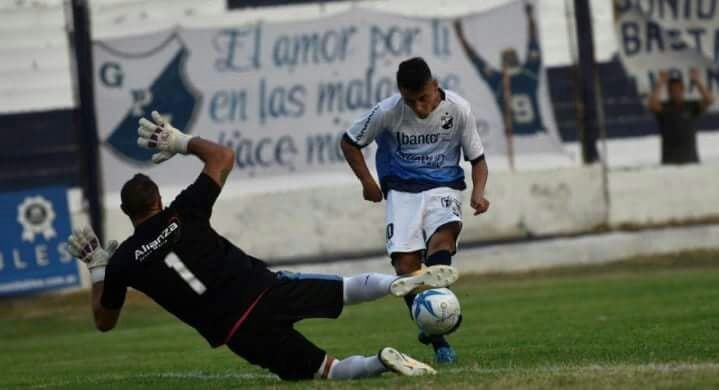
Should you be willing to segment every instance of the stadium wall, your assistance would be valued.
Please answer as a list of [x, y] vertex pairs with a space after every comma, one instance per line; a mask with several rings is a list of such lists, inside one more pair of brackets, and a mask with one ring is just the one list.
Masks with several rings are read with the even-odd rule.
[[[493, 202], [489, 212], [481, 217], [472, 217], [465, 190], [463, 243], [474, 244], [488, 241], [511, 240], [559, 235], [574, 235], [609, 228], [616, 229], [629, 227], [656, 226], [719, 219], [719, 181], [708, 181], [708, 177], [719, 177], [719, 163], [679, 167], [662, 167], [612, 171], [609, 176], [610, 204], [605, 203], [601, 183], [601, 170], [596, 166], [513, 173], [492, 171], [488, 186], [488, 198]], [[362, 201], [360, 187], [353, 180], [341, 183], [279, 191], [238, 194], [224, 193], [216, 204], [212, 222], [216, 229], [249, 253], [276, 263], [324, 261], [384, 252], [384, 205]], [[106, 226], [108, 238], [122, 239], [132, 232], [129, 222], [118, 207], [106, 209]]]

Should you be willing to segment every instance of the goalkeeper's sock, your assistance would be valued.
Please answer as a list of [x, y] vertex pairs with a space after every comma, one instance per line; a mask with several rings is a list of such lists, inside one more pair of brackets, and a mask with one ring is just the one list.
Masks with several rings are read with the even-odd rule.
[[393, 275], [374, 273], [367, 273], [343, 278], [343, 293], [344, 303], [348, 305], [379, 299], [389, 294], [391, 283], [398, 278]]
[[[368, 357], [360, 356], [352, 356], [341, 360], [333, 360], [330, 364], [329, 370], [327, 371], [326, 378], [336, 380], [361, 378], [375, 376], [387, 371], [387, 369], [378, 356], [372, 356]], [[328, 358], [326, 357], [321, 369], [324, 370]]]
[[435, 265], [452, 265], [452, 255], [449, 251], [445, 250], [441, 250], [436, 252], [431, 255], [427, 256], [424, 263], [428, 267]]

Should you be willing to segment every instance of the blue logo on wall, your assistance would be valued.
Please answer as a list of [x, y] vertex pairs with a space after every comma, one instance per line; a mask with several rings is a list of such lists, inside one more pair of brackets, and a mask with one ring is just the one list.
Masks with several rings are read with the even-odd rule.
[[0, 193], [0, 234], [3, 238], [0, 242], [0, 295], [15, 295], [68, 287], [79, 286], [80, 280], [76, 260], [68, 253], [64, 240], [70, 233], [70, 219], [66, 195], [67, 189], [62, 187], [46, 187], [20, 192]]
[[[137, 131], [139, 118], [148, 117], [151, 110], [156, 110], [171, 121], [176, 128], [186, 131], [190, 128], [196, 109], [199, 105], [200, 97], [186, 80], [184, 68], [189, 56], [189, 51], [181, 44], [177, 52], [154, 80], [146, 88], [136, 88], [126, 91], [131, 95], [132, 104], [123, 118], [107, 139], [107, 143], [122, 156], [140, 163], [150, 163], [153, 152], [137, 146]], [[147, 53], [140, 55], [127, 55], [120, 61], [125, 62], [134, 58], [144, 59], [158, 52], [177, 37], [173, 35], [159, 47]], [[107, 63], [101, 70], [101, 80], [106, 86], [110, 86], [105, 78], [105, 69], [122, 66], [117, 63]], [[119, 56], [123, 55], [113, 51]]]

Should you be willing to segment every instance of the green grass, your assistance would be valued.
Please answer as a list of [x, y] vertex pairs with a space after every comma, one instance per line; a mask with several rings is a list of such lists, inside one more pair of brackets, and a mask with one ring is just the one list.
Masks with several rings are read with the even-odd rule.
[[[533, 388], [719, 388], [719, 253], [695, 252], [678, 255], [636, 259], [611, 265], [568, 268], [522, 274], [478, 276], [464, 276], [454, 288], [462, 302], [465, 321], [459, 332], [450, 339], [459, 353], [460, 364], [440, 368], [438, 376], [431, 378], [404, 378], [389, 374], [372, 379], [320, 385], [335, 388]], [[117, 329], [104, 335], [94, 331], [86, 293], [0, 302], [0, 389], [10, 388], [129, 389], [211, 389], [271, 387], [280, 388], [315, 388], [320, 382], [282, 383], [263, 370], [252, 367], [225, 348], [211, 350], [199, 335], [139, 295], [131, 294]], [[415, 329], [401, 300], [387, 298], [378, 302], [346, 308], [340, 320], [315, 320], [302, 322], [299, 327], [308, 337], [335, 355], [374, 354], [380, 346], [390, 345], [425, 361], [432, 360], [431, 350], [415, 342]]]

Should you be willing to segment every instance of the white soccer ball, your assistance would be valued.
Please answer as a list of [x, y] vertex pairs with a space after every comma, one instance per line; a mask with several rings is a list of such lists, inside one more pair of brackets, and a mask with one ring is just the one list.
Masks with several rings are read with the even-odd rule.
[[447, 333], [458, 323], [461, 312], [459, 301], [454, 293], [450, 290], [446, 288], [437, 288], [423, 291], [416, 295], [412, 307], [412, 316], [421, 331], [427, 335], [443, 335]]

